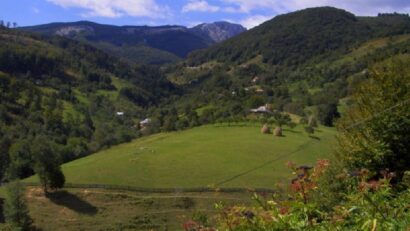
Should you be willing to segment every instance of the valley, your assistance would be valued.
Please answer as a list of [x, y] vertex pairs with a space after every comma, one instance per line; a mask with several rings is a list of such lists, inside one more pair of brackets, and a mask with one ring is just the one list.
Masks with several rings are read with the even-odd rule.
[[[185, 26], [171, 25], [141, 26], [126, 25], [122, 26], [84, 21], [45, 24], [11, 28], [10, 23], [0, 22], [0, 230], [174, 230], [197, 231], [227, 230], [231, 231], [296, 230], [408, 230], [410, 190], [409, 148], [410, 120], [410, 18], [408, 14], [380, 13], [376, 16], [358, 16], [345, 10], [332, 7], [314, 7], [278, 15], [249, 30], [238, 24], [222, 21]], [[223, 8], [208, 8], [218, 12]]]

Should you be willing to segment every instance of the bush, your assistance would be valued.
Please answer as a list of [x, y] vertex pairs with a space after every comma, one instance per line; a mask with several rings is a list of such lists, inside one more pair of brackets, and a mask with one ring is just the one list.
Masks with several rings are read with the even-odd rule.
[[29, 230], [33, 220], [29, 216], [29, 212], [26, 204], [24, 192], [25, 192], [25, 188], [18, 182], [14, 182], [10, 183], [6, 186], [6, 197], [4, 205], [4, 212], [5, 220], [12, 225], [23, 230]]
[[338, 154], [349, 168], [366, 168], [374, 172], [387, 168], [399, 175], [402, 176], [404, 172], [410, 170], [410, 144], [410, 100], [410, 58], [405, 58], [392, 60], [375, 67], [370, 72], [370, 78], [360, 86], [354, 95], [355, 104], [346, 112], [349, 116], [343, 117], [337, 127], [339, 132], [338, 139], [341, 146], [338, 150]]
[[340, 115], [337, 109], [337, 105], [335, 104], [323, 104], [318, 106], [318, 118], [321, 124], [327, 126], [333, 126], [333, 123], [335, 119], [340, 117]]
[[[218, 214], [216, 230], [236, 230], [240, 231], [251, 230], [366, 230], [406, 230], [410, 225], [410, 212], [408, 208], [408, 202], [410, 198], [410, 188], [400, 193], [396, 193], [390, 182], [394, 175], [390, 172], [385, 171], [382, 180], [373, 180], [369, 171], [363, 170], [355, 174], [349, 174], [342, 172], [332, 178], [341, 181], [346, 186], [337, 204], [332, 207], [324, 207], [320, 200], [313, 199], [322, 196], [323, 192], [321, 188], [320, 180], [328, 171], [330, 162], [326, 160], [319, 160], [313, 168], [306, 166], [297, 166], [292, 163], [287, 164], [297, 176], [291, 182], [290, 188], [291, 192], [289, 199], [282, 199], [277, 195], [273, 194], [271, 198], [261, 196], [255, 193], [253, 198], [257, 205], [252, 207], [242, 206], [234, 206], [228, 207], [217, 204]], [[189, 227], [200, 227], [204, 228], [204, 224], [190, 221]]]

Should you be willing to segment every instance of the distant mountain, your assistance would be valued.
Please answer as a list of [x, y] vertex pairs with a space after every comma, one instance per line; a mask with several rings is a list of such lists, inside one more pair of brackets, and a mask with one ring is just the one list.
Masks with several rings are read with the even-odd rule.
[[197, 27], [191, 29], [181, 26], [158, 26], [154, 27], [144, 26], [116, 26], [99, 24], [87, 21], [78, 21], [80, 22], [60, 23], [56, 23], [20, 28], [22, 30], [40, 33], [50, 35], [59, 35], [88, 43], [118, 57], [134, 62], [157, 64], [175, 62], [185, 57], [192, 51], [208, 47], [214, 43], [222, 41], [238, 34], [244, 31], [242, 26], [223, 22], [219, 22], [211, 24], [203, 24]]
[[229, 23], [227, 22], [215, 22], [213, 23], [206, 23], [198, 25], [190, 29], [191, 31], [201, 37], [206, 38], [207, 38], [212, 41], [217, 43], [226, 40], [239, 34], [246, 31], [246, 29], [242, 25]]

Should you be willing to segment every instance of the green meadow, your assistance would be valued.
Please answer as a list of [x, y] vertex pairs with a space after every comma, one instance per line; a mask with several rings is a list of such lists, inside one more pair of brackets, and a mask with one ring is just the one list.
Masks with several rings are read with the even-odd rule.
[[[222, 187], [273, 188], [276, 183], [286, 181], [292, 177], [286, 166], [286, 161], [293, 161], [299, 164], [314, 164], [318, 158], [331, 158], [335, 132], [333, 128], [320, 127], [316, 130], [314, 138], [308, 136], [300, 125], [293, 129], [285, 129], [283, 137], [276, 137], [271, 134], [261, 134], [259, 124], [247, 124], [245, 125], [209, 125], [178, 132], [163, 133], [141, 138], [128, 143], [109, 148], [87, 157], [63, 165], [63, 169], [67, 183], [84, 184], [102, 184], [154, 188]], [[27, 179], [31, 182], [37, 182], [37, 176]]]

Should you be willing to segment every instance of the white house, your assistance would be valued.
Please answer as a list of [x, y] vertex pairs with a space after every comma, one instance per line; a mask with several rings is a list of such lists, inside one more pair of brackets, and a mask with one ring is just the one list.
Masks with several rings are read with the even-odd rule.
[[272, 106], [269, 104], [265, 104], [267, 105], [261, 106], [255, 109], [254, 109], [249, 110], [254, 113], [270, 113], [268, 114], [272, 113]]
[[141, 121], [140, 122], [140, 126], [143, 127], [147, 126], [151, 121], [151, 119], [147, 118]]

